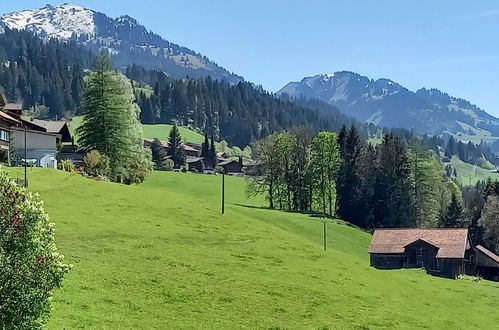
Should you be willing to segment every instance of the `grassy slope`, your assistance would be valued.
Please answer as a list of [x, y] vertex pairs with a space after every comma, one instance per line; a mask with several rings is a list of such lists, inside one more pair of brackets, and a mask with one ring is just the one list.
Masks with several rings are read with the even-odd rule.
[[[463, 162], [457, 156], [453, 156], [450, 163], [456, 170], [458, 175], [458, 179], [461, 184], [466, 185], [474, 185], [478, 181], [486, 181], [489, 177], [493, 180], [499, 180], [499, 173], [493, 173], [489, 170]], [[444, 163], [445, 165], [449, 163]]]
[[371, 235], [338, 222], [329, 226], [329, 250], [322, 252], [322, 223], [319, 219], [305, 215], [260, 209], [263, 199], [245, 199], [243, 179], [227, 178], [227, 213], [223, 216], [219, 214], [220, 177], [178, 173], [154, 173], [141, 186], [125, 186], [91, 180], [54, 170], [30, 169], [31, 190], [39, 191], [56, 226], [56, 238], [60, 249], [75, 267], [65, 280], [64, 288], [57, 290], [54, 299], [54, 312], [49, 324], [49, 329], [100, 328], [200, 328], [211, 329], [234, 328], [414, 328], [452, 329], [463, 328], [495, 328], [499, 320], [499, 284], [486, 281], [474, 283], [469, 280], [456, 281], [432, 277], [418, 270], [381, 271], [370, 268], [366, 251]]
[[[161, 140], [168, 140], [168, 136], [171, 129], [173, 125], [164, 124], [148, 125], [143, 125], [144, 134], [144, 138], [158, 138]], [[201, 134], [189, 128], [185, 127], [178, 127], [183, 140], [187, 142], [200, 143], [204, 142], [204, 136]]]
[[[170, 131], [173, 125], [158, 124], [156, 125], [143, 125], [144, 134], [144, 138], [158, 138], [162, 140], [167, 140]], [[187, 142], [200, 143], [204, 142], [204, 136], [193, 130], [187, 127], [179, 127], [180, 133], [183, 139]], [[69, 125], [72, 134], [76, 136], [75, 132], [77, 128], [82, 124], [82, 116], [78, 116], [73, 118]]]

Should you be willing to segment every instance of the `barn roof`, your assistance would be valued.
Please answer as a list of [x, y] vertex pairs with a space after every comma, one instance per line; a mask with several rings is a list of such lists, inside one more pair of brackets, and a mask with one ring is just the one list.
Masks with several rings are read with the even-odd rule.
[[482, 246], [481, 245], [477, 245], [476, 248], [478, 250], [494, 261], [498, 263], [499, 263], [499, 256]]
[[465, 253], [468, 241], [468, 229], [440, 228], [434, 229], [376, 229], [373, 235], [369, 249], [369, 253], [386, 254], [397, 254], [404, 253], [406, 246], [419, 240], [422, 240], [438, 247], [437, 258], [464, 258]]

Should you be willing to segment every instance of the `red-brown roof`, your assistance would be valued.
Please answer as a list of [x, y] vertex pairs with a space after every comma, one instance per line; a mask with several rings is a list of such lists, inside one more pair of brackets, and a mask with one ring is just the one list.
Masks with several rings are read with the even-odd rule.
[[18, 124], [22, 123], [21, 122], [8, 114], [4, 112], [0, 111], [0, 117], [4, 119], [5, 120]]
[[468, 229], [439, 228], [433, 229], [378, 229], [374, 232], [369, 249], [369, 253], [386, 254], [397, 254], [404, 253], [406, 246], [418, 240], [423, 240], [439, 248], [437, 254], [437, 258], [463, 258], [468, 245]]
[[493, 260], [498, 263], [499, 263], [499, 256], [495, 254], [489, 250], [484, 247], [480, 245], [478, 245], [477, 244], [476, 249], [480, 251]]

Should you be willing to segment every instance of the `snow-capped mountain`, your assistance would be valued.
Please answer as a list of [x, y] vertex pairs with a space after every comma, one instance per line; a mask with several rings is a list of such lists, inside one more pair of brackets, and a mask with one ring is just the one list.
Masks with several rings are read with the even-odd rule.
[[335, 106], [345, 113], [363, 122], [370, 122], [387, 127], [401, 127], [411, 129], [423, 133], [439, 134], [446, 131], [458, 134], [475, 135], [479, 133], [489, 133], [495, 136], [499, 136], [499, 120], [469, 102], [465, 100], [453, 97], [436, 89], [427, 89], [423, 88], [415, 92], [408, 90], [399, 84], [388, 79], [382, 79], [374, 80], [356, 73], [343, 71], [332, 74], [323, 74], [305, 78], [299, 82], [290, 82], [276, 94], [282, 97], [299, 98], [315, 98], [326, 102]]
[[187, 48], [169, 42], [158, 35], [149, 31], [134, 19], [128, 16], [122, 16], [115, 19], [109, 17], [104, 14], [73, 4], [64, 4], [57, 6], [47, 6], [40, 9], [29, 10], [6, 14], [0, 17], [0, 34], [4, 28], [32, 31], [44, 38], [56, 38], [68, 41], [72, 40], [87, 46], [93, 50], [98, 51], [104, 48], [108, 49], [116, 66], [122, 68], [133, 63], [149, 68], [161, 69], [173, 76], [179, 78], [187, 76], [194, 77], [204, 77], [209, 75], [214, 79], [224, 79], [235, 84], [243, 79], [219, 66], [205, 57]]

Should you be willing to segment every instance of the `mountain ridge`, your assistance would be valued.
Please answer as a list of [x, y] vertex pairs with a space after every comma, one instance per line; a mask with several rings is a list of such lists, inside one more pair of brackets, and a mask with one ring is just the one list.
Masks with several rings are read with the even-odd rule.
[[[335, 106], [345, 113], [362, 122], [366, 122], [388, 127], [401, 127], [414, 130], [421, 133], [438, 134], [447, 132], [456, 134], [463, 133], [462, 123], [469, 125], [475, 129], [485, 130], [495, 136], [499, 136], [499, 119], [491, 115], [465, 99], [458, 98], [434, 88], [422, 88], [416, 91], [411, 91], [398, 83], [386, 78], [372, 79], [354, 72], [346, 71], [339, 71], [332, 74], [321, 74], [304, 78], [298, 82], [290, 82], [275, 94], [285, 98], [315, 98]], [[468, 131], [464, 133], [472, 133]]]
[[5, 28], [23, 30], [28, 30], [46, 39], [53, 38], [68, 41], [74, 41], [87, 47], [96, 52], [104, 49], [108, 50], [116, 66], [121, 69], [133, 63], [138, 64], [150, 69], [158, 69], [164, 71], [174, 78], [183, 78], [187, 76], [198, 78], [210, 76], [214, 79], [225, 80], [231, 83], [236, 83], [243, 81], [242, 77], [235, 75], [204, 56], [190, 49], [168, 41], [159, 35], [149, 31], [135, 19], [127, 15], [112, 18], [103, 13], [89, 9], [79, 5], [68, 3], [56, 6], [48, 5], [42, 8], [9, 13], [0, 16], [0, 34]]

